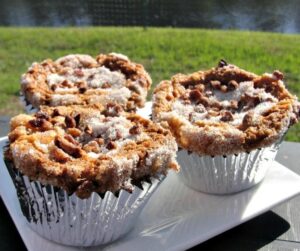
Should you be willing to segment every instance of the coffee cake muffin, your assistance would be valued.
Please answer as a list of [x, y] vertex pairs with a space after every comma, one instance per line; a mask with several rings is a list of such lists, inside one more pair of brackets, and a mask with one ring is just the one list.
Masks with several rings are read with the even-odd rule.
[[23, 101], [28, 105], [26, 109], [30, 112], [31, 110], [36, 111], [42, 105], [52, 106], [69, 105], [105, 104], [113, 102], [118, 104], [128, 111], [145, 106], [144, 105], [148, 91], [152, 82], [150, 77], [142, 65], [132, 62], [124, 55], [113, 53], [107, 55], [101, 54], [94, 58], [88, 55], [76, 54], [68, 55], [60, 58], [55, 61], [48, 59], [40, 63], [33, 63], [26, 73], [21, 77], [21, 92]]
[[[206, 71], [199, 71], [189, 75], [177, 74], [169, 81], [162, 81], [154, 90], [152, 115], [155, 122], [161, 122], [171, 130], [182, 150], [178, 154], [178, 160], [182, 167], [181, 176], [186, 184], [201, 191], [216, 193], [227, 193], [240, 191], [253, 185], [262, 180], [268, 165], [261, 161], [270, 162], [274, 159], [278, 144], [289, 127], [297, 121], [299, 114], [299, 104], [296, 97], [288, 92], [283, 83], [283, 74], [277, 70], [272, 74], [264, 74], [260, 76], [229, 64], [222, 60], [217, 67]], [[271, 151], [272, 155], [265, 153]]]
[[129, 230], [133, 225], [134, 221], [154, 190], [170, 169], [178, 170], [176, 159], [177, 144], [169, 131], [136, 114], [124, 112], [121, 106], [116, 104], [107, 104], [106, 106], [96, 105], [87, 107], [77, 106], [66, 106], [51, 107], [41, 106], [40, 111], [33, 115], [21, 114], [11, 119], [11, 130], [8, 136], [9, 144], [6, 154], [6, 161], [18, 191], [21, 205], [23, 212], [32, 228], [45, 237], [51, 240], [68, 245], [85, 246], [103, 244], [118, 238]]

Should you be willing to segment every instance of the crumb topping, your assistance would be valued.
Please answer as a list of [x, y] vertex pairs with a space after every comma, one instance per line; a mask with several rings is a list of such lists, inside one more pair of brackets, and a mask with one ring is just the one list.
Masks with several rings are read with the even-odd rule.
[[[229, 65], [224, 60], [219, 63], [218, 67], [207, 71], [200, 71], [189, 75], [177, 74], [169, 81], [164, 81], [159, 84], [154, 91], [153, 103], [153, 117], [155, 121], [167, 121], [180, 146], [189, 150], [198, 152], [199, 154], [220, 155], [246, 151], [267, 145], [279, 138], [293, 123], [297, 122], [299, 114], [299, 104], [296, 97], [290, 94], [285, 88], [282, 80], [284, 75], [277, 70], [272, 74], [264, 74], [260, 76], [244, 71], [233, 65]], [[213, 131], [216, 137], [211, 136]]]
[[92, 104], [96, 103], [105, 104], [112, 101], [119, 103], [127, 110], [131, 110], [143, 106], [149, 89], [151, 84], [151, 80], [148, 74], [141, 65], [132, 62], [125, 56], [120, 54], [113, 53], [106, 55], [101, 54], [95, 59], [88, 55], [77, 54], [69, 55], [60, 58], [55, 61], [50, 60], [46, 60], [40, 63], [34, 63], [22, 77], [21, 86], [22, 92], [25, 97], [33, 106], [37, 108], [41, 105], [48, 105], [53, 106], [79, 104]]
[[[154, 177], [160, 174], [166, 174], [169, 169], [177, 169], [176, 157], [177, 145], [170, 132], [148, 120], [137, 115], [124, 112], [118, 104], [109, 104], [105, 107], [99, 105], [86, 108], [79, 106], [58, 107], [54, 108], [42, 106], [40, 111], [33, 115], [21, 114], [11, 119], [11, 131], [9, 135], [10, 146], [9, 151], [15, 166], [22, 172], [34, 180], [38, 180], [43, 183], [61, 187], [70, 192], [76, 192], [79, 197], [86, 198], [94, 191], [101, 193], [108, 191], [116, 192], [121, 189], [131, 190], [134, 184], [148, 177]], [[82, 188], [82, 182], [89, 182], [91, 186]]]

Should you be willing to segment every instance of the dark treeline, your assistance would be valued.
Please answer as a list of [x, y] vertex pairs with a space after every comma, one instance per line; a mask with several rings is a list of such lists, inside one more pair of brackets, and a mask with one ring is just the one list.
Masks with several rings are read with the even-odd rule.
[[99, 25], [132, 26], [161, 26], [184, 27], [193, 27], [227, 29], [239, 29], [273, 31], [288, 33], [300, 33], [300, 0], [253, 0], [249, 1], [237, 0], [126, 0], [18, 0], [0, 0], [0, 25], [5, 26], [76, 26]]

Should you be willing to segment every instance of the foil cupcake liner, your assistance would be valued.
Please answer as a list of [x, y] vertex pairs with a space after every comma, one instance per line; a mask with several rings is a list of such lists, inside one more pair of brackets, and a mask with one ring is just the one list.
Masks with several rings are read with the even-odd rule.
[[106, 244], [115, 240], [123, 236], [133, 228], [137, 218], [145, 205], [158, 186], [165, 178], [163, 175], [158, 178], [151, 178], [149, 182], [142, 182], [141, 187], [135, 186], [131, 194], [123, 189], [116, 195], [110, 192], [100, 195], [94, 192], [88, 199], [81, 199], [74, 194], [69, 196], [64, 190], [48, 185], [43, 185], [39, 182], [35, 181], [30, 181], [28, 177], [23, 175], [13, 167], [12, 163], [6, 162], [7, 167], [16, 188], [17, 194], [22, 212], [26, 218], [29, 225], [33, 230], [46, 239], [65, 245], [86, 247]]
[[26, 112], [26, 113], [31, 114], [32, 114], [38, 111], [40, 109], [38, 109], [34, 107], [28, 102], [23, 94], [20, 94], [20, 98], [19, 96], [20, 101], [22, 104]]
[[254, 150], [250, 152], [244, 152], [242, 153], [224, 156], [201, 156], [197, 154], [189, 152], [183, 149], [178, 152], [177, 157], [178, 162], [181, 166], [181, 170], [178, 175], [180, 179], [184, 184], [193, 189], [202, 192], [213, 194], [230, 194], [242, 191], [252, 187], [261, 182], [265, 176], [270, 165], [274, 160], [280, 145], [281, 141], [267, 147]]

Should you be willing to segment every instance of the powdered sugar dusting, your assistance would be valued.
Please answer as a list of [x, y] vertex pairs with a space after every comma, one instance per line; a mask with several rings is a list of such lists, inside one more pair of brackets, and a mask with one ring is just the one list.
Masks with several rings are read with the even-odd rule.
[[[257, 97], [260, 101], [260, 103], [252, 108], [248, 109], [245, 111], [237, 109], [235, 110], [231, 110], [233, 117], [231, 121], [226, 122], [234, 126], [237, 126], [241, 124], [245, 115], [250, 111], [253, 111], [255, 115], [259, 116], [274, 106], [279, 100], [271, 94], [267, 92], [261, 88], [254, 88], [253, 81], [244, 81], [246, 82], [241, 82], [235, 90], [226, 92], [225, 93], [218, 90], [214, 90], [211, 96], [207, 97], [210, 101], [219, 102], [222, 108], [226, 110], [230, 110], [231, 102], [234, 101], [237, 103], [240, 101], [243, 96], [247, 95], [250, 97]], [[185, 122], [194, 123], [199, 120], [215, 123], [221, 122], [222, 117], [221, 114], [212, 115], [208, 113], [208, 109], [201, 104], [190, 103], [180, 99], [178, 99], [173, 103], [171, 111], [166, 113], [162, 113], [163, 117], [172, 115], [173, 116], [177, 116]]]

